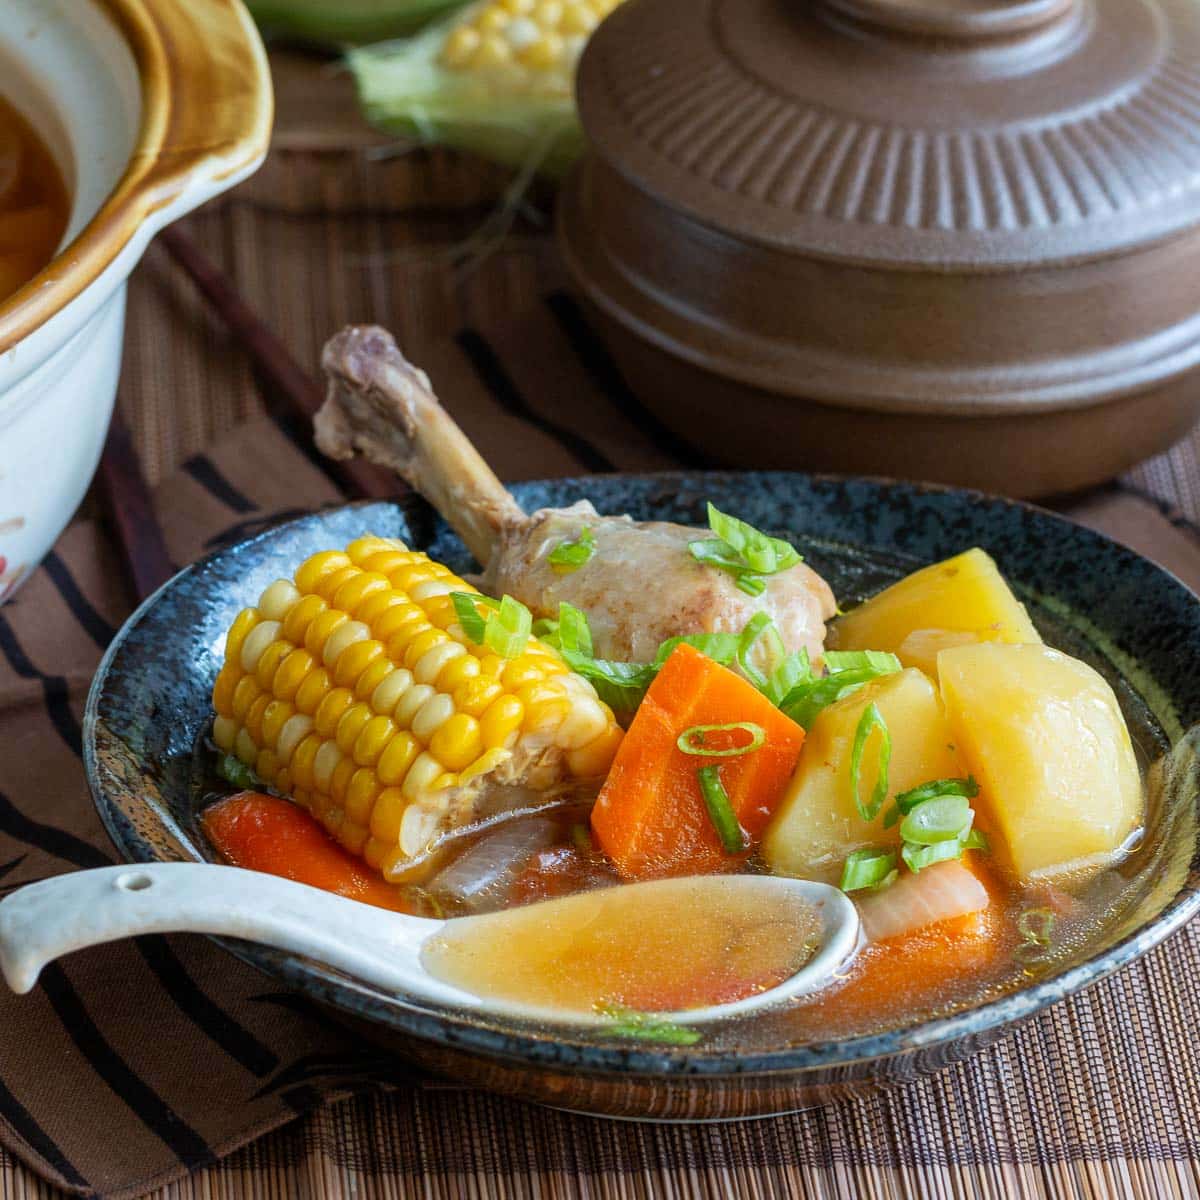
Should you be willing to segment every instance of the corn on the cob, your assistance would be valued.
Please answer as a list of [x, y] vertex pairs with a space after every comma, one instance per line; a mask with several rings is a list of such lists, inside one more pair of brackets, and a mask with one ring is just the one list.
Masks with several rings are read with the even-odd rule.
[[349, 56], [369, 119], [394, 132], [467, 149], [513, 166], [533, 165], [547, 175], [561, 176], [583, 145], [574, 108], [574, 77], [577, 60], [592, 30], [621, 0], [480, 0], [413, 38], [360, 49]]
[[443, 835], [471, 821], [487, 784], [521, 784], [540, 791], [568, 779], [600, 776], [608, 769], [622, 732], [588, 681], [570, 672], [554, 650], [532, 638], [516, 657], [505, 659], [470, 641], [459, 624], [451, 593], [477, 591], [439, 563], [395, 540], [367, 536], [338, 551], [319, 552], [299, 567], [292, 580], [278, 580], [236, 618], [226, 636], [225, 661], [214, 686], [214, 740], [221, 750], [233, 753], [266, 783], [309, 809], [344, 846], [393, 879], [429, 855]]

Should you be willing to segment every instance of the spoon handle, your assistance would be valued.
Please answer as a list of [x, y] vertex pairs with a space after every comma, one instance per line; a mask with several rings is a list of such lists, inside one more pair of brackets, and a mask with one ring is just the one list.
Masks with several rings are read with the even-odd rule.
[[45, 964], [71, 951], [140, 934], [190, 931], [240, 938], [311, 957], [385, 989], [402, 990], [410, 979], [420, 944], [441, 923], [389, 912], [278, 877], [232, 867], [198, 863], [157, 863], [82, 870], [26, 886], [0, 902], [0, 969], [13, 991], [29, 992]]

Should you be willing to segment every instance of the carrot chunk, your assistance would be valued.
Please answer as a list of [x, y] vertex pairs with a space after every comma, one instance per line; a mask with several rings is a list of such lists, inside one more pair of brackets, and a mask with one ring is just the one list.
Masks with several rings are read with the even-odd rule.
[[[804, 729], [784, 715], [744, 679], [683, 642], [674, 650], [648, 691], [620, 747], [590, 818], [596, 841], [624, 879], [641, 879], [711, 873], [737, 867], [746, 856], [727, 854], [706, 808], [698, 776], [699, 767], [719, 764], [719, 776], [734, 813], [751, 845], [761, 835], [795, 768], [804, 737]], [[747, 721], [763, 728], [766, 738], [759, 748], [736, 757], [710, 758], [684, 753], [676, 744], [681, 733], [694, 726], [728, 724]]]
[[262, 793], [242, 792], [215, 803], [203, 812], [200, 822], [213, 845], [232, 865], [276, 875], [383, 908], [399, 911], [413, 911], [402, 888], [388, 883], [335, 842], [309, 813], [288, 800]]

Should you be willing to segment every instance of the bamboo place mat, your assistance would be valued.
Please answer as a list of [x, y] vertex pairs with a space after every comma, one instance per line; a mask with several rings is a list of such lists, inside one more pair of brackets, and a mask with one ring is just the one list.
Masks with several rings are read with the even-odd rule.
[[[1200, 931], [1194, 924], [1130, 970], [1059, 1007], [972, 1060], [905, 1088], [790, 1117], [707, 1127], [636, 1125], [573, 1117], [424, 1078], [348, 1037], [335, 1025], [201, 938], [158, 938], [73, 956], [28, 998], [0, 995], [0, 1187], [5, 1198], [56, 1195], [50, 1177], [81, 1193], [205, 1197], [459, 1198], [827, 1197], [1200, 1196]], [[675, 465], [680, 449], [645, 422], [563, 291], [546, 232], [523, 225], [482, 261], [461, 265], [459, 250], [487, 217], [504, 177], [463, 159], [425, 152], [377, 159], [378, 139], [357, 125], [341, 79], [324, 69], [276, 56], [283, 120], [266, 168], [225, 203], [189, 220], [188, 229], [305, 364], [315, 364], [322, 339], [346, 321], [378, 320], [398, 332], [410, 357], [428, 367], [448, 404], [505, 478]], [[253, 372], [160, 249], [152, 249], [132, 283], [121, 405], [152, 483], [172, 556], [178, 563], [290, 513], [337, 499], [329, 480], [267, 420]], [[77, 754], [81, 703], [99, 652], [132, 603], [104, 531], [87, 509], [0, 620], [0, 887], [114, 857], [88, 805]], [[1156, 557], [1196, 588], [1200, 583], [1200, 445], [1194, 437], [1112, 487], [1073, 503], [1073, 514]]]

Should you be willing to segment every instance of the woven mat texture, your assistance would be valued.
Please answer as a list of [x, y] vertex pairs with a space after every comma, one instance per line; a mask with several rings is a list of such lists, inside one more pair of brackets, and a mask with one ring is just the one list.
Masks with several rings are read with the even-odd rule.
[[[823, 1110], [756, 1122], [704, 1127], [634, 1125], [570, 1117], [420, 1077], [352, 1042], [316, 1015], [262, 999], [273, 987], [199, 938], [155, 939], [155, 946], [80, 955], [28, 1001], [0, 998], [0, 1106], [6, 1142], [38, 1169], [83, 1191], [180, 1197], [591, 1197], [962, 1196], [1200, 1196], [1200, 930], [1194, 924], [1132, 969], [1059, 1007], [977, 1058], [912, 1086]], [[335, 76], [276, 56], [283, 115], [272, 158], [257, 178], [188, 223], [189, 231], [305, 363], [313, 364], [325, 336], [347, 321], [377, 320], [398, 332], [410, 357], [426, 366], [452, 409], [504, 477], [514, 479], [609, 468], [637, 470], [676, 464], [673, 447], [645, 432], [564, 295], [547, 233], [524, 223], [481, 261], [463, 264], [461, 250], [487, 217], [504, 179], [459, 157], [421, 153], [378, 159]], [[331, 486], [267, 419], [251, 368], [163, 252], [153, 247], [132, 283], [121, 405], [150, 477], [177, 562], [285, 511], [335, 499]], [[101, 642], [131, 604], [102, 531], [87, 509], [0, 623], [0, 870], [4, 885], [113, 854], [88, 811], [79, 763], [65, 752]], [[1163, 561], [1194, 586], [1200, 585], [1200, 442], [1194, 437], [1111, 488], [1072, 502], [1071, 513]], [[27, 1163], [0, 1147], [0, 1194], [17, 1198], [58, 1194]], [[107, 1063], [98, 1077], [78, 1036], [82, 1013], [135, 1079]], [[562, 395], [572, 395], [571, 425], [587, 442], [582, 452], [557, 437]], [[171, 984], [192, 983], [203, 1000], [182, 1006]], [[10, 1049], [23, 1037], [42, 1048], [29, 1060]], [[52, 801], [38, 791], [48, 776], [58, 789]], [[51, 636], [43, 613], [59, 614]]]

